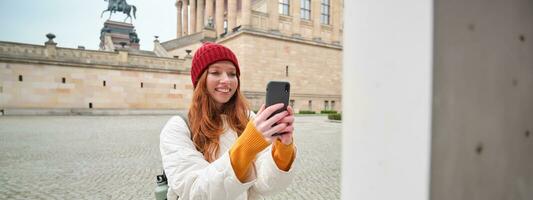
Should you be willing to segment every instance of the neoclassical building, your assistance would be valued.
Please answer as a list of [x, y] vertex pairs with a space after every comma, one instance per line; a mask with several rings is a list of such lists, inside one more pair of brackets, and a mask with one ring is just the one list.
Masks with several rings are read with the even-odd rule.
[[161, 43], [167, 52], [176, 57], [182, 57], [187, 55], [185, 50], [195, 51], [205, 41], [216, 42], [227, 46], [235, 51], [242, 67], [242, 89], [250, 101], [253, 108], [257, 109], [264, 100], [265, 88], [268, 80], [283, 80], [290, 81], [292, 86], [291, 97], [291, 104], [298, 110], [340, 110], [341, 106], [342, 15], [343, 1], [339, 0], [178, 0], [175, 4], [177, 11], [177, 20], [176, 39]]
[[133, 25], [120, 22], [106, 21], [100, 35], [100, 50], [88, 50], [83, 47], [73, 48], [60, 47], [53, 40], [55, 36], [48, 34], [48, 40], [42, 45], [0, 41], [0, 114], [59, 114], [168, 113], [187, 109], [191, 100], [193, 87], [190, 78], [191, 58], [197, 48], [207, 41], [226, 45], [236, 53], [241, 67], [241, 88], [255, 111], [264, 102], [266, 84], [271, 80], [291, 81], [291, 94], [290, 103], [296, 111], [311, 110], [318, 112], [322, 110], [341, 110], [342, 0], [178, 0], [175, 4], [177, 10], [176, 39], [162, 42], [155, 38], [153, 51], [140, 50], [139, 41]]

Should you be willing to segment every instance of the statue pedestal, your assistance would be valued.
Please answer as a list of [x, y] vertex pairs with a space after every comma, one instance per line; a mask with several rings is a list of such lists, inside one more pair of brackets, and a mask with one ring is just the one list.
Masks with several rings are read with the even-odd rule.
[[[139, 44], [139, 40], [135, 31], [133, 24], [115, 21], [107, 20], [104, 25], [101, 31], [100, 40], [100, 50], [112, 50], [119, 48], [122, 48], [122, 44], [125, 44], [124, 48], [130, 48], [138, 50], [140, 48]], [[111, 41], [106, 41], [106, 35], [111, 37], [107, 37], [108, 40], [110, 39]], [[110, 43], [112, 43], [112, 49], [110, 49]]]

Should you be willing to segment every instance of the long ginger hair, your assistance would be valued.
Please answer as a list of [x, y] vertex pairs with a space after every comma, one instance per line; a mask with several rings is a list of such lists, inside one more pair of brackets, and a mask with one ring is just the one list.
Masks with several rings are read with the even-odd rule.
[[205, 159], [209, 162], [213, 162], [219, 150], [219, 136], [225, 132], [221, 114], [227, 115], [225, 119], [229, 127], [233, 130], [240, 136], [249, 120], [248, 112], [249, 108], [247, 101], [240, 91], [240, 80], [238, 84], [236, 91], [230, 100], [218, 108], [215, 100], [210, 95], [207, 89], [207, 70], [205, 70], [201, 76], [194, 91], [191, 104], [188, 115], [190, 130], [191, 130], [192, 140], [198, 151], [202, 152]]

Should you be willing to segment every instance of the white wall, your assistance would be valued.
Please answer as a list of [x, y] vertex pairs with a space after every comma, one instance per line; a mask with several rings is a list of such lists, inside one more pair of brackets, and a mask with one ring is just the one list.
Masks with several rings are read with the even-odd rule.
[[395, 199], [421, 200], [429, 197], [430, 134], [432, 82], [432, 0], [407, 0], [403, 1], [391, 0], [346, 0], [344, 6], [345, 12], [343, 83], [343, 130], [342, 199], [384, 200]]

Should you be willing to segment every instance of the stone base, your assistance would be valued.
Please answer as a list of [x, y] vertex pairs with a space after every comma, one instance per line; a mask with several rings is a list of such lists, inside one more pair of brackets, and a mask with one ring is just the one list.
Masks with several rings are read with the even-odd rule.
[[107, 20], [104, 24], [103, 28], [101, 29], [100, 44], [100, 49], [103, 49], [105, 42], [105, 35], [109, 35], [113, 44], [115, 48], [120, 48], [122, 47], [121, 43], [125, 43], [125, 45], [129, 48], [135, 49], [139, 50], [140, 47], [138, 42], [131, 42], [133, 38], [130, 35], [130, 33], [135, 33], [135, 28], [133, 24], [115, 21]]

